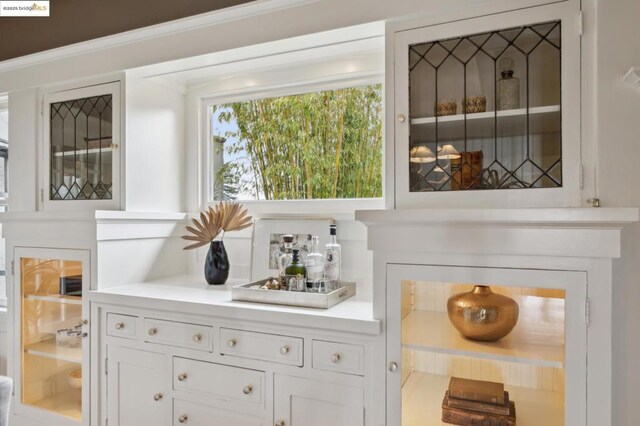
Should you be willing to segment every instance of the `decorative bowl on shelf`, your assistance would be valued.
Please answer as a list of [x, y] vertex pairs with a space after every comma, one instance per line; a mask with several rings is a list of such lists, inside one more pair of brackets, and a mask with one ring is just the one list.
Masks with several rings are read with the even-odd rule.
[[457, 111], [457, 104], [455, 100], [444, 99], [435, 103], [434, 110], [434, 116], [445, 116], [456, 115]]
[[485, 112], [486, 110], [486, 96], [467, 96], [463, 101], [463, 109], [464, 113], [469, 114]]
[[493, 293], [488, 286], [477, 285], [469, 292], [455, 295], [449, 298], [447, 305], [448, 316], [453, 326], [467, 339], [490, 342], [499, 340], [509, 334], [517, 324], [519, 313], [519, 307], [516, 301], [506, 296]]

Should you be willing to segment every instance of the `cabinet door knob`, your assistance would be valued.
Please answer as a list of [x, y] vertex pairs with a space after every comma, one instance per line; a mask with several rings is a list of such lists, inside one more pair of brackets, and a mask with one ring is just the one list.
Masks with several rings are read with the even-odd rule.
[[113, 150], [118, 149], [119, 145], [117, 144], [112, 143], [110, 146], [111, 149]]
[[148, 330], [148, 334], [152, 336], [158, 333], [158, 329], [156, 328], [151, 328]]
[[82, 322], [82, 325], [88, 325], [89, 323], [88, 319], [84, 319]]
[[86, 332], [84, 332], [80, 335], [84, 338], [88, 337], [88, 333]]
[[390, 362], [388, 366], [388, 370], [391, 372], [393, 372], [397, 371], [398, 367], [398, 364], [395, 362]]
[[232, 347], [236, 346], [237, 342], [237, 340], [235, 339], [230, 339], [228, 342], [228, 346], [231, 347]]
[[202, 340], [202, 336], [201, 334], [197, 334], [193, 336], [193, 341], [197, 343], [201, 341]]
[[155, 401], [159, 401], [163, 398], [163, 394], [161, 393], [156, 393], [153, 398]]
[[289, 346], [285, 345], [280, 348], [280, 353], [284, 355], [288, 354], [290, 350]]
[[275, 426], [285, 426], [286, 424], [284, 420], [280, 420], [275, 423]]
[[187, 373], [180, 373], [178, 376], [178, 380], [181, 381], [185, 381], [187, 378]]
[[406, 116], [403, 114], [398, 114], [397, 118], [398, 122], [403, 123], [406, 121]]
[[243, 392], [245, 395], [249, 395], [252, 391], [253, 390], [253, 386], [252, 385], [248, 385], [243, 387]]
[[121, 322], [119, 322], [115, 324], [115, 328], [116, 330], [120, 330], [124, 328], [125, 328], [125, 324]]
[[338, 363], [341, 359], [341, 354], [339, 353], [333, 353], [330, 358], [332, 363]]
[[180, 423], [184, 423], [188, 420], [188, 416], [185, 414], [181, 415], [178, 419], [178, 420]]

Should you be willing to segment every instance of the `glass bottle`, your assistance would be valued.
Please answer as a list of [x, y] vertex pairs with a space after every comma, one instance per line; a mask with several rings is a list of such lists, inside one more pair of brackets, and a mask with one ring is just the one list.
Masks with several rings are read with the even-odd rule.
[[514, 77], [514, 70], [513, 72], [514, 63], [513, 59], [506, 57], [500, 61], [501, 74], [502, 78], [498, 80], [497, 84], [498, 88], [498, 110], [503, 110], [516, 109], [520, 108], [520, 82], [518, 78]]
[[278, 258], [278, 268], [281, 290], [286, 290], [287, 288], [285, 277], [286, 268], [291, 264], [293, 257], [292, 252], [294, 235], [287, 234], [283, 236], [284, 248], [284, 252], [281, 253]]
[[304, 292], [306, 291], [306, 270], [304, 264], [300, 261], [299, 250], [297, 249], [293, 249], [292, 262], [286, 267], [285, 272], [285, 279], [287, 286], [287, 290], [291, 291], [295, 291]]
[[319, 236], [312, 236], [311, 243], [311, 252], [307, 254], [305, 265], [307, 277], [306, 281], [307, 291], [313, 288], [313, 284], [320, 280], [324, 277], [324, 256], [319, 251]]
[[337, 242], [336, 229], [336, 225], [332, 224], [330, 227], [330, 241], [325, 246], [325, 254], [324, 271], [325, 277], [329, 282], [327, 283], [328, 291], [333, 290], [337, 287], [337, 283], [341, 276], [341, 246]]

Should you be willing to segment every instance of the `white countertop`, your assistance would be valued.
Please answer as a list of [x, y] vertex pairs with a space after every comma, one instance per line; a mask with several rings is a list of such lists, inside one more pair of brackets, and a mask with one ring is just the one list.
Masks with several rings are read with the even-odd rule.
[[329, 309], [304, 308], [245, 302], [231, 301], [230, 287], [247, 281], [231, 280], [226, 285], [208, 285], [202, 276], [177, 276], [154, 281], [129, 284], [90, 292], [90, 302], [133, 307], [141, 307], [194, 314], [223, 317], [229, 319], [266, 322], [290, 325], [294, 324], [301, 327], [358, 333], [359, 334], [378, 335], [381, 330], [381, 322], [373, 318], [372, 302], [360, 300], [357, 295]]

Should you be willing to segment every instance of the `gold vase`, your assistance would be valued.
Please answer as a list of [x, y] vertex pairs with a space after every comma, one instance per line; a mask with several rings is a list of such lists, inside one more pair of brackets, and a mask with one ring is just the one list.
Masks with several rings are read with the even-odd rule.
[[519, 313], [519, 306], [514, 300], [504, 295], [494, 294], [488, 286], [476, 285], [470, 292], [454, 295], [448, 299], [447, 308], [449, 318], [454, 327], [465, 337], [472, 340], [485, 341], [496, 341], [508, 335], [516, 325]]

